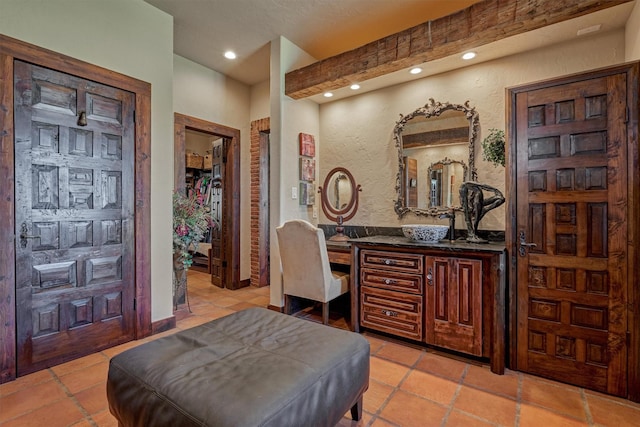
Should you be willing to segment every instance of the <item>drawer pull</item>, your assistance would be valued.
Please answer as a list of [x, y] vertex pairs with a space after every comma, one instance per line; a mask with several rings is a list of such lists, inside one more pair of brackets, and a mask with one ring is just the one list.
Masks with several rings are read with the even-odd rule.
[[397, 317], [398, 315], [398, 313], [394, 311], [388, 310], [381, 310], [384, 315], [391, 317]]
[[386, 285], [395, 284], [396, 282], [395, 280], [389, 279], [388, 278], [384, 280], [384, 282]]
[[433, 276], [432, 269], [431, 266], [428, 270], [428, 273], [426, 277], [427, 279], [427, 284], [430, 286], [434, 285], [433, 284]]
[[385, 259], [384, 263], [387, 265], [391, 265], [392, 263], [393, 262], [389, 259]]

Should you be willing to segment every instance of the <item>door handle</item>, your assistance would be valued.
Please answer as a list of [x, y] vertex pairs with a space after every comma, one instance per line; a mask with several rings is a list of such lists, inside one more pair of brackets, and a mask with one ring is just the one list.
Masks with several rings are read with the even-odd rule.
[[521, 230], [519, 234], [519, 253], [521, 257], [525, 257], [527, 252], [527, 248], [534, 248], [538, 245], [534, 243], [530, 243], [526, 241], [526, 236], [524, 230]]
[[27, 244], [27, 239], [39, 239], [42, 237], [38, 235], [28, 235], [28, 230], [26, 222], [23, 222], [21, 226], [20, 233], [19, 238], [20, 236], [20, 243], [22, 248], [26, 248]]

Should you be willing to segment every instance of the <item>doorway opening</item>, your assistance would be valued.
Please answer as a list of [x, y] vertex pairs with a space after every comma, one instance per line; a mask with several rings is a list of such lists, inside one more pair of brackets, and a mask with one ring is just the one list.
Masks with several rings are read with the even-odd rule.
[[187, 132], [191, 135], [205, 135], [210, 139], [212, 146], [212, 166], [211, 170], [212, 190], [212, 203], [216, 204], [215, 213], [219, 224], [211, 231], [211, 252], [207, 248], [208, 264], [212, 284], [229, 289], [237, 289], [248, 284], [240, 281], [240, 130], [181, 114], [174, 113], [174, 190], [179, 191], [186, 191], [186, 146]]

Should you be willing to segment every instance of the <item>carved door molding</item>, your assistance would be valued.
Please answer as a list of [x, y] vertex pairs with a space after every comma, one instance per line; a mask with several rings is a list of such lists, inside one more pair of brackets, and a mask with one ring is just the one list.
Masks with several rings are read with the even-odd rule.
[[638, 338], [637, 311], [638, 251], [634, 247], [639, 240], [638, 199], [638, 63], [509, 89], [509, 153], [507, 169], [510, 173], [506, 191], [511, 195], [507, 216], [513, 219], [506, 224], [511, 261], [511, 281], [509, 302], [511, 347], [510, 364], [512, 368], [611, 394], [638, 400]]

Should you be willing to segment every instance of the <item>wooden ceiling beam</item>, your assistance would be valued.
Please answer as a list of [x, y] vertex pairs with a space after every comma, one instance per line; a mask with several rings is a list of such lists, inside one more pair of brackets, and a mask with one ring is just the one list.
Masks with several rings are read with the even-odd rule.
[[485, 0], [453, 14], [421, 24], [359, 47], [290, 72], [285, 74], [285, 94], [294, 99], [301, 99], [370, 79], [455, 54], [503, 39], [628, 2], [633, 0], [583, 0], [568, 2], [553, 0]]

